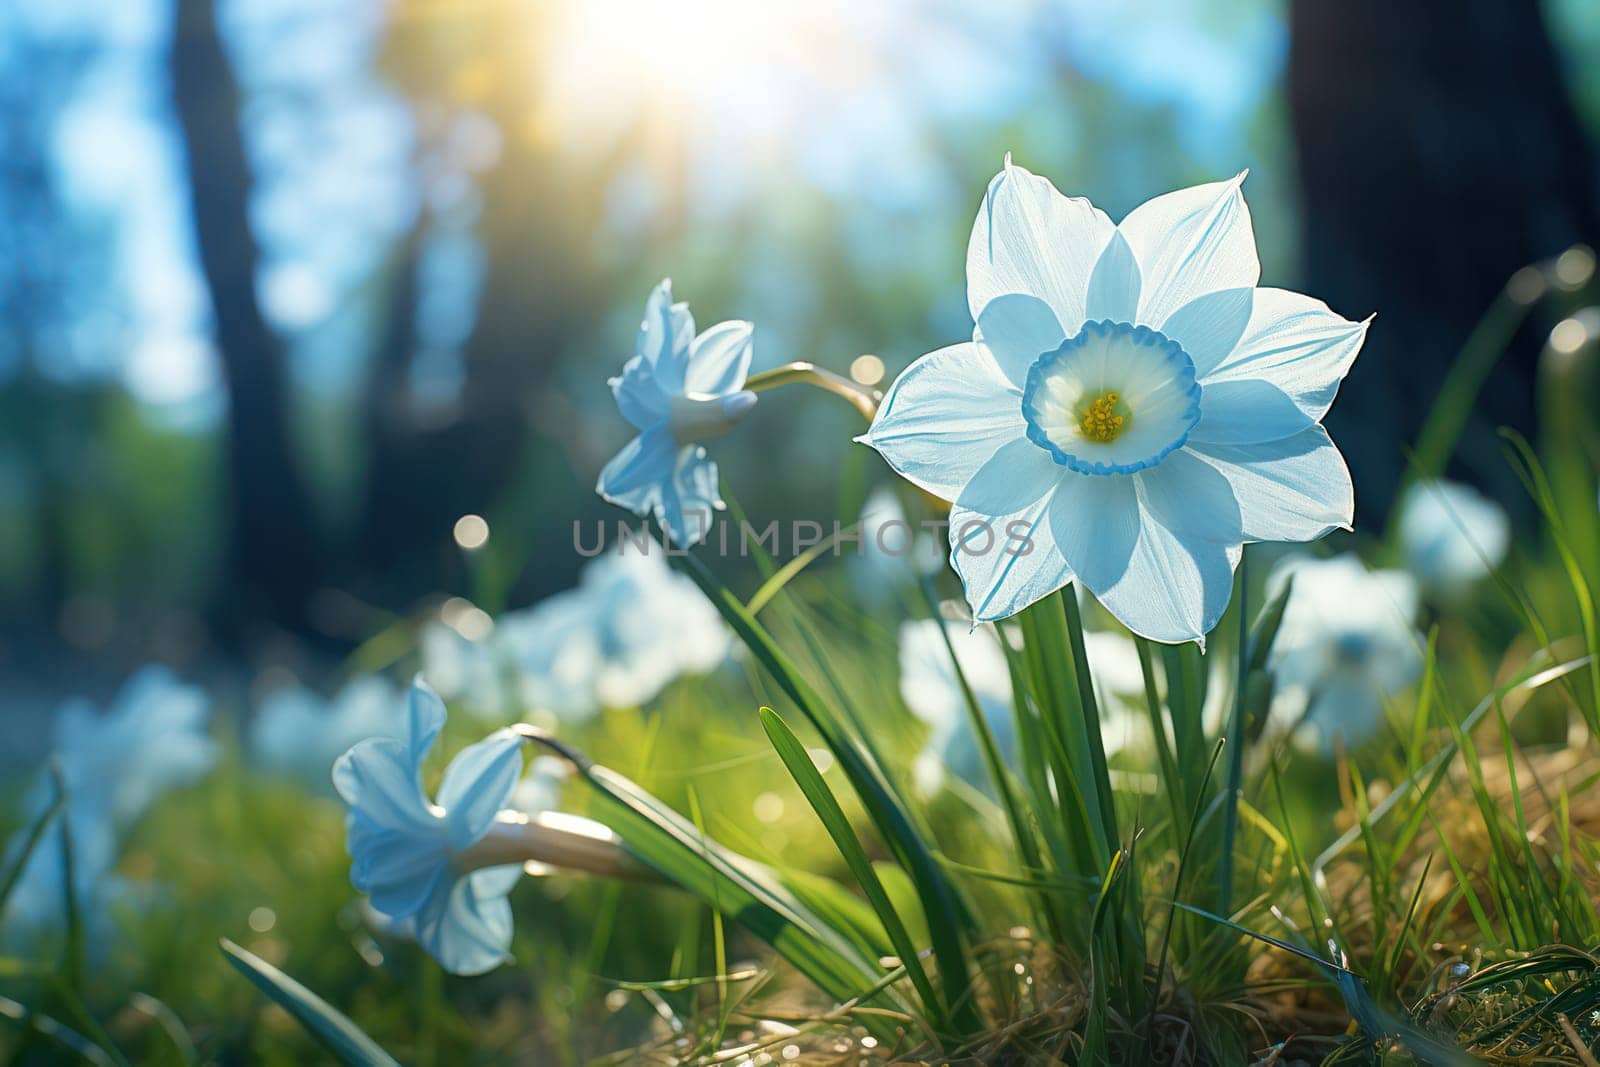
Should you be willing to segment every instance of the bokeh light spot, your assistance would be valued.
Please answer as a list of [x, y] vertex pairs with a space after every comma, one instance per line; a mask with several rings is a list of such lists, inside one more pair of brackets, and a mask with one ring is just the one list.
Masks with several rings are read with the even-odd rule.
[[853, 380], [864, 386], [874, 386], [883, 380], [885, 373], [885, 365], [880, 358], [872, 354], [862, 354], [852, 361], [850, 368], [850, 375]]
[[489, 540], [490, 530], [487, 521], [479, 515], [470, 513], [460, 517], [454, 525], [453, 532], [454, 541], [463, 549], [470, 551], [482, 548]]
[[1552, 330], [1549, 340], [1549, 347], [1558, 353], [1569, 355], [1578, 352], [1589, 339], [1589, 332], [1584, 323], [1576, 318], [1567, 318], [1558, 323]]

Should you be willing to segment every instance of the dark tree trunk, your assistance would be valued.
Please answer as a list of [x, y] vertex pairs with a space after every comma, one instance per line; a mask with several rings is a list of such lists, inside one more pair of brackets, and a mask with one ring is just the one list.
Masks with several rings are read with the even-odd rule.
[[308, 493], [298, 471], [288, 425], [288, 389], [282, 345], [265, 322], [256, 295], [257, 246], [248, 221], [252, 178], [239, 123], [240, 91], [228, 61], [216, 22], [215, 0], [177, 0], [172, 62], [174, 101], [185, 141], [191, 204], [200, 261], [210, 295], [229, 402], [227, 472], [229, 511], [228, 577], [218, 602], [219, 621], [231, 629], [260, 619], [303, 632], [310, 598], [318, 586], [320, 561]]
[[[1537, 0], [1291, 0], [1290, 11], [1289, 97], [1304, 196], [1306, 288], [1349, 317], [1377, 311], [1377, 321], [1328, 422], [1354, 469], [1361, 526], [1371, 529], [1387, 509], [1405, 464], [1404, 446], [1413, 441], [1440, 383], [1475, 322], [1516, 269], [1600, 236], [1600, 195], [1591, 151], [1563, 83], [1560, 66]], [[1489, 382], [1462, 447], [1463, 473], [1496, 484], [1506, 473], [1492, 429], [1503, 424], [1528, 430], [1533, 421], [1535, 367], [1540, 340], [1531, 328], [1518, 338]]]
[[450, 537], [453, 524], [462, 514], [489, 512], [523, 466], [560, 355], [589, 324], [594, 292], [588, 252], [593, 223], [592, 206], [560, 182], [554, 165], [514, 124], [527, 107], [513, 84], [506, 97], [490, 106], [507, 127], [502, 158], [482, 180], [483, 206], [479, 235], [488, 260], [474, 328], [463, 349], [464, 378], [457, 408], [444, 419], [428, 418], [412, 401], [406, 377], [414, 354], [413, 313], [419, 290], [416, 268], [426, 223], [401, 247], [391, 294], [390, 319], [368, 382], [366, 420], [369, 455], [366, 496], [357, 542], [370, 595], [405, 601], [452, 585], [460, 565]]

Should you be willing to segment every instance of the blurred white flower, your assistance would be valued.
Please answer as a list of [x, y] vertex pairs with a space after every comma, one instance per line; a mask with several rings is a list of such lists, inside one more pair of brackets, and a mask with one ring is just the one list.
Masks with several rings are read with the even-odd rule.
[[482, 637], [468, 637], [442, 620], [426, 623], [422, 629], [419, 641], [423, 677], [440, 696], [449, 701], [462, 701], [476, 714], [485, 715], [504, 711], [515, 715], [516, 708], [502, 708], [501, 679], [503, 673], [498, 664], [494, 632]]
[[928, 738], [912, 769], [920, 790], [931, 794], [939, 789], [947, 772], [981, 788], [990, 788], [988, 773], [971, 726], [965, 697], [943, 635], [948, 635], [964, 676], [1003, 754], [1010, 760], [1016, 749], [1010, 672], [996, 633], [986, 626], [972, 631], [965, 623], [927, 619], [902, 623], [899, 635], [900, 691], [907, 708], [930, 728]]
[[250, 730], [251, 751], [262, 766], [274, 772], [298, 778], [320, 790], [331, 790], [330, 772], [336, 758], [359, 741], [374, 737], [401, 737], [405, 729], [404, 704], [395, 685], [379, 675], [362, 675], [351, 680], [330, 700], [297, 685], [272, 691], [260, 704]]
[[1143, 683], [1143, 675], [1135, 643], [1126, 633], [1107, 631], [1089, 631], [1084, 634], [1085, 648], [1096, 690], [1100, 712], [1103, 746], [1108, 756], [1128, 748], [1147, 744], [1151, 737]]
[[487, 636], [472, 641], [444, 623], [431, 625], [422, 634], [423, 678], [446, 699], [463, 701], [467, 710], [481, 717], [514, 718], [539, 711], [569, 721], [582, 720], [607, 707], [636, 707], [651, 701], [677, 676], [710, 672], [727, 658], [732, 641], [717, 611], [689, 578], [672, 572], [661, 546], [653, 544], [646, 550], [629, 545], [588, 562], [576, 587], [499, 618]]
[[927, 532], [909, 523], [895, 491], [890, 486], [880, 486], [869, 494], [860, 518], [861, 544], [858, 552], [848, 558], [847, 567], [852, 586], [868, 605], [879, 606], [892, 602], [896, 594], [925, 576], [937, 573], [944, 563], [943, 548]]
[[[216, 760], [217, 745], [207, 732], [212, 703], [202, 689], [182, 683], [167, 667], [146, 666], [126, 683], [109, 712], [101, 716], [89, 702], [75, 698], [61, 707], [54, 725], [54, 749], [67, 795], [65, 803], [31, 855], [6, 904], [2, 927], [8, 932], [57, 928], [65, 921], [67, 896], [65, 827], [71, 838], [72, 898], [87, 922], [103, 922], [107, 917], [105, 905], [118, 886], [112, 875], [120, 839], [163, 792], [191, 784], [208, 772]], [[24, 798], [22, 828], [6, 848], [0, 870], [10, 870], [19, 859], [29, 833], [54, 801], [54, 786], [42, 773]]]
[[[987, 626], [972, 630], [964, 622], [921, 620], [900, 626], [900, 689], [905, 705], [931, 729], [926, 744], [912, 766], [919, 789], [932, 794], [942, 785], [946, 771], [982, 789], [990, 788], [988, 772], [971, 725], [969, 711], [940, 628], [947, 633], [965, 677], [1008, 764], [1015, 755], [1013, 692], [1007, 661], [996, 632]], [[1099, 702], [1103, 745], [1108, 755], [1149, 741], [1149, 725], [1144, 711], [1143, 677], [1134, 643], [1125, 633], [1087, 631], [1084, 641]]]
[[1504, 560], [1510, 541], [1510, 521], [1501, 506], [1468, 486], [1448, 481], [1424, 482], [1410, 488], [1400, 504], [1399, 534], [1408, 569], [1426, 585], [1446, 593], [1458, 590], [1483, 577]]
[[195, 782], [214, 766], [218, 745], [206, 731], [212, 710], [209, 696], [200, 688], [181, 682], [170, 669], [155, 665], [143, 668], [126, 683], [108, 713], [100, 716], [89, 702], [79, 699], [63, 705], [55, 725], [55, 750], [61, 762], [71, 804], [85, 806], [109, 818], [118, 829], [126, 827], [139, 818], [162, 792]]
[[1268, 596], [1274, 596], [1291, 577], [1294, 584], [1269, 661], [1277, 686], [1270, 717], [1277, 731], [1296, 731], [1296, 742], [1332, 751], [1336, 737], [1351, 745], [1371, 735], [1382, 725], [1384, 703], [1416, 680], [1421, 668], [1420, 638], [1413, 625], [1418, 599], [1417, 585], [1411, 575], [1395, 570], [1370, 571], [1352, 554], [1325, 560], [1294, 556], [1279, 563], [1269, 579]]

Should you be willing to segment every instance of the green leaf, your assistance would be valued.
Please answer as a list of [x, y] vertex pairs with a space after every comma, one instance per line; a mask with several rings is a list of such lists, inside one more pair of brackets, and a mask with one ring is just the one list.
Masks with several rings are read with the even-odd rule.
[[4, 882], [0, 886], [0, 913], [4, 912], [10, 896], [52, 821], [60, 811], [65, 801], [65, 791], [57, 768], [52, 766], [52, 778], [55, 785], [54, 795], [46, 810], [30, 829], [15, 863], [6, 874]]
[[804, 747], [780, 716], [769, 707], [760, 708], [762, 725], [775, 749], [824, 826], [879, 919], [935, 1027], [942, 1030], [949, 1026], [945, 1007], [928, 978], [906, 928], [843, 811]]
[[286, 1011], [343, 1063], [355, 1065], [398, 1065], [397, 1061], [345, 1016], [290, 976], [224, 937], [220, 942], [220, 948], [229, 961], [260, 990]]
[[934, 858], [931, 849], [874, 760], [833, 709], [818, 694], [763, 627], [693, 554], [674, 557], [674, 562], [692, 578], [738, 636], [794, 703], [830, 749], [882, 838], [913, 880], [932, 934], [932, 948], [951, 1003], [955, 1028], [962, 1033], [975, 1033], [984, 1025], [971, 998], [966, 947], [971, 918], [955, 889]]
[[[856, 939], [822, 917], [766, 867], [721, 845], [674, 809], [618, 772], [600, 765], [536, 728], [523, 726], [522, 735], [552, 749], [573, 764], [578, 773], [612, 804], [604, 821], [621, 836], [626, 848], [644, 863], [761, 938], [831, 997], [845, 1002], [865, 995], [880, 982], [884, 971], [858, 949]], [[866, 1016], [862, 1024], [880, 1029], [878, 1036], [893, 1039], [893, 1026], [881, 1017]], [[892, 989], [882, 994], [896, 1010], [904, 1007]]]

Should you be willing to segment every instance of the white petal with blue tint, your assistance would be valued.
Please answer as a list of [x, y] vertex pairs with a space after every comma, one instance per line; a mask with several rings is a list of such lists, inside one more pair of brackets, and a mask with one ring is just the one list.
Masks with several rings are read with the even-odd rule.
[[503, 894], [493, 895], [480, 892], [472, 877], [455, 880], [448, 894], [439, 894], [418, 917], [417, 939], [449, 973], [469, 976], [487, 973], [507, 960], [513, 929], [511, 909]]
[[635, 437], [603, 468], [596, 488], [598, 493], [610, 502], [626, 507], [638, 514], [649, 514], [658, 508], [663, 495], [663, 487], [675, 474], [679, 449], [667, 425], [663, 422]]
[[684, 378], [696, 326], [686, 303], [673, 303], [670, 280], [663, 280], [649, 296], [636, 343], [636, 351], [651, 368], [663, 392], [668, 395], [682, 393], [684, 386]]
[[742, 389], [753, 354], [753, 327], [750, 322], [726, 321], [708, 329], [693, 341], [684, 382], [688, 393], [720, 396]]
[[1261, 445], [1238, 446], [1190, 444], [1187, 451], [1215, 467], [1230, 484], [1240, 512], [1243, 538], [1248, 541], [1312, 541], [1335, 529], [1352, 529], [1354, 504], [1353, 487], [1347, 465], [1325, 431], [1319, 425], [1292, 436]]
[[1193, 362], [1197, 379], [1204, 384], [1216, 366], [1234, 352], [1251, 321], [1257, 290], [1246, 288], [1220, 290], [1196, 298], [1176, 310], [1160, 327], [1161, 332], [1182, 346]]
[[503, 730], [462, 750], [447, 767], [436, 795], [437, 804], [445, 809], [451, 848], [464, 849], [484, 834], [498, 813], [507, 803], [522, 771], [521, 738], [508, 730]]
[[650, 364], [646, 363], [642, 356], [636, 355], [626, 362], [622, 374], [609, 380], [608, 384], [611, 388], [620, 412], [628, 422], [641, 431], [649, 428], [667, 417], [669, 408], [667, 396], [661, 389]]
[[1317, 425], [1290, 396], [1268, 381], [1261, 379], [1213, 380], [1203, 386], [1200, 399], [1200, 418], [1189, 434], [1189, 440], [1199, 443], [1245, 445], [1273, 442], [1299, 433]]
[[1194, 299], [1217, 290], [1254, 287], [1259, 279], [1259, 266], [1249, 211], [1241, 194], [1242, 173], [1233, 180], [1193, 187], [1159, 196], [1135, 208], [1117, 227], [1132, 249], [1141, 270], [1142, 284], [1137, 322], [1158, 327], [1177, 310]]
[[1114, 586], [1127, 571], [1138, 536], [1139, 515], [1134, 482], [1130, 476], [1095, 476], [1072, 473], [1052, 502], [1049, 517], [1049, 528], [1059, 550], [1087, 589], [1097, 594]]
[[675, 543], [684, 546], [698, 543], [708, 536], [715, 513], [726, 506], [720, 495], [718, 466], [700, 445], [690, 445], [679, 449], [672, 477], [664, 495], [663, 504], [657, 515], [658, 521], [668, 528]]
[[1006, 167], [991, 182], [969, 238], [967, 261], [968, 303], [975, 321], [989, 301], [1008, 293], [1026, 293], [1047, 302], [1064, 325], [1083, 321], [1088, 282], [1095, 263], [1114, 229], [1108, 217], [1086, 199], [1064, 197], [1049, 181], [1011, 164], [1008, 158]]
[[1049, 305], [1038, 298], [1024, 294], [1006, 294], [992, 300], [978, 316], [974, 340], [987, 348], [996, 365], [1014, 386], [1021, 388], [1025, 385], [1029, 369], [1042, 355], [1056, 349], [1067, 336]]
[[[1048, 513], [1054, 493], [1025, 506], [1016, 513], [1000, 517], [999, 526], [991, 526], [994, 517], [977, 515], [954, 504], [950, 517], [951, 564], [961, 579], [968, 603], [978, 623], [1006, 618], [1073, 581], [1074, 574], [1049, 532]], [[986, 531], [993, 531], [992, 545]]]
[[1156, 521], [1184, 539], [1198, 539], [1221, 544], [1237, 544], [1244, 540], [1240, 506], [1228, 481], [1215, 469], [1185, 450], [1172, 454], [1161, 464], [1135, 475], [1142, 504]]
[[1133, 633], [1157, 641], [1171, 643], [1202, 640], [1222, 616], [1231, 595], [1233, 571], [1239, 559], [1239, 546], [1219, 544], [1197, 538], [1185, 538], [1161, 525], [1142, 504], [1138, 538], [1121, 578], [1109, 589], [1095, 591], [1098, 600]]
[[963, 342], [921, 357], [896, 379], [883, 401], [869, 431], [858, 440], [876, 449], [900, 475], [938, 497], [954, 501], [975, 472], [1003, 445], [1024, 434], [1020, 389], [1006, 378], [990, 355], [979, 345]]
[[431, 819], [412, 763], [403, 744], [391, 738], [363, 740], [336, 762], [333, 772], [335, 787], [347, 804], [361, 807], [378, 826], [395, 831], [422, 831], [431, 827]]
[[1069, 581], [1072, 574], [1053, 545], [1047, 520], [1051, 499], [1066, 472], [1024, 438], [999, 449], [970, 482], [950, 512], [951, 563], [960, 574], [975, 618], [980, 621], [1007, 616]]
[[1085, 318], [1089, 321], [1105, 320], [1132, 324], [1136, 322], [1142, 283], [1139, 265], [1125, 237], [1119, 232], [1114, 232], [1093, 268], [1086, 297]]
[[1300, 294], [1266, 287], [1255, 291], [1248, 326], [1231, 352], [1210, 366], [1196, 359], [1197, 372], [1203, 384], [1254, 379], [1267, 381], [1290, 397], [1312, 422], [1320, 421], [1331, 406], [1338, 388], [1364, 342], [1368, 323], [1347, 320], [1328, 309], [1322, 302]]

